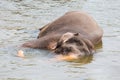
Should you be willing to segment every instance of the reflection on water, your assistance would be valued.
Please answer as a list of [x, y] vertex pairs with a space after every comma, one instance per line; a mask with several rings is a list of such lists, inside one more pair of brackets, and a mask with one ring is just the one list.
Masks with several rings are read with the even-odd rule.
[[80, 57], [79, 59], [73, 60], [68, 60], [69, 62], [73, 62], [81, 64], [81, 65], [91, 63], [92, 59], [93, 61], [93, 56], [92, 55], [90, 56]]
[[[120, 14], [119, 16], [120, 10], [120, 1], [118, 0], [65, 0], [0, 0], [0, 54], [0, 80], [119, 80], [120, 78], [119, 76], [120, 72], [120, 60], [119, 62], [120, 56], [120, 23]], [[93, 56], [85, 57], [76, 60], [68, 61], [59, 61], [51, 60], [55, 56], [49, 52], [41, 50], [31, 49], [22, 49], [25, 53], [26, 58], [20, 58], [16, 56], [17, 52], [19, 49], [19, 45], [26, 41], [36, 38], [38, 33], [38, 29], [48, 23], [52, 21], [62, 15], [66, 12], [73, 10], [84, 10], [94, 17], [95, 19], [104, 30], [104, 33], [103, 42], [95, 47], [96, 51], [96, 52]]]
[[96, 45], [95, 46], [95, 50], [102, 49], [103, 45], [103, 42], [102, 41]]

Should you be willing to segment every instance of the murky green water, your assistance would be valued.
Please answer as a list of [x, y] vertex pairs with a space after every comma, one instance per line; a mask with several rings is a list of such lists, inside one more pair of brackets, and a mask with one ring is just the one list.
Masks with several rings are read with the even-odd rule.
[[[0, 0], [0, 80], [120, 80], [120, 0]], [[95, 18], [99, 25], [103, 28], [104, 32], [103, 40], [103, 44], [102, 48], [97, 50], [95, 55], [91, 57], [89, 57], [79, 60], [72, 62], [62, 61], [58, 61], [52, 60], [54, 56], [50, 53], [45, 51], [33, 49], [24, 49], [26, 58], [24, 59], [17, 57], [16, 56], [18, 48], [19, 50], [18, 46], [24, 42], [33, 39], [35, 39], [38, 33], [37, 29], [51, 21], [57, 18], [66, 12], [73, 10], [83, 10], [87, 12]]]

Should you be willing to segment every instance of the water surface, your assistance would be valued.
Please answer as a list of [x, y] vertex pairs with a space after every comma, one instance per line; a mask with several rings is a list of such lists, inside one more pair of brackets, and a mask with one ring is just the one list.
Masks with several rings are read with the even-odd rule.
[[[119, 80], [120, 78], [120, 24], [120, 0], [0, 0], [0, 80]], [[26, 58], [24, 59], [17, 57], [16, 56], [18, 48], [19, 45], [26, 41], [31, 40], [36, 38], [38, 33], [38, 29], [48, 23], [52, 21], [62, 15], [66, 12], [68, 11], [72, 11], [73, 10], [83, 10], [87, 12], [94, 17], [94, 18], [103, 29], [104, 30], [103, 43], [102, 48], [97, 50], [95, 55], [90, 57], [87, 57], [83, 59], [74, 61], [75, 62], [65, 61], [56, 61], [52, 60], [54, 55], [53, 55], [49, 52], [41, 50], [33, 49], [24, 49]]]

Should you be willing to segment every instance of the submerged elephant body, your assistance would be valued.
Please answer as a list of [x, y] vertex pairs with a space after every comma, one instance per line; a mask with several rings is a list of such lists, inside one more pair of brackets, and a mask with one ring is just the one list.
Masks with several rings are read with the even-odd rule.
[[57, 54], [61, 54], [65, 55], [72, 54], [77, 54], [81, 56], [93, 54], [94, 50], [94, 45], [98, 44], [102, 39], [103, 31], [98, 25], [94, 19], [86, 13], [85, 12], [75, 11], [71, 11], [73, 12], [68, 12], [59, 18], [52, 22], [48, 24], [41, 28], [40, 27], [40, 32], [37, 39], [32, 41], [29, 41], [23, 44], [24, 47], [37, 48], [42, 49], [46, 49], [52, 51]]

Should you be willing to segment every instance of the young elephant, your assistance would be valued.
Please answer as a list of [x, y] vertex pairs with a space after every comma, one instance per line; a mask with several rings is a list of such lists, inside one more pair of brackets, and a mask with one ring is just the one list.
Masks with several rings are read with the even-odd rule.
[[23, 47], [37, 48], [42, 49], [46, 49], [52, 51], [57, 54], [69, 55], [70, 54], [76, 54], [82, 56], [89, 55], [93, 54], [94, 50], [94, 45], [98, 44], [102, 39], [103, 31], [98, 25], [94, 19], [86, 13], [85, 12], [75, 11], [70, 11], [72, 12], [68, 12], [56, 20], [46, 25], [42, 28], [41, 27], [40, 32], [38, 36], [38, 39], [31, 41], [29, 41], [23, 44]]

